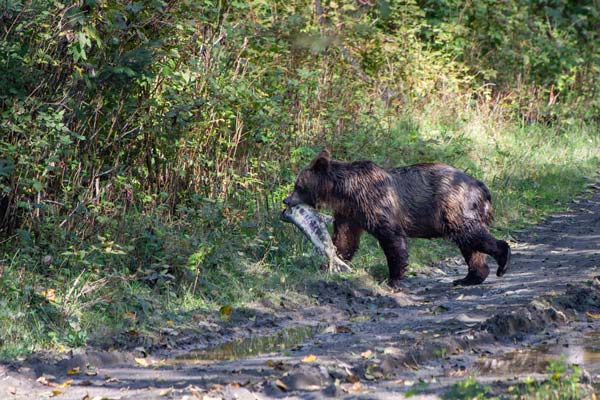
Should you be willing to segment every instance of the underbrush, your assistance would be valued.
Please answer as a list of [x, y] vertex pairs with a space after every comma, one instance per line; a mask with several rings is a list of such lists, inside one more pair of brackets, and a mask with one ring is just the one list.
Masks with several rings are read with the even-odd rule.
[[[0, 357], [8, 358], [42, 349], [62, 350], [89, 344], [106, 346], [130, 344], [123, 337], [138, 336], [172, 324], [184, 324], [192, 313], [216, 314], [225, 307], [244, 307], [265, 298], [294, 298], [297, 304], [310, 301], [305, 288], [317, 280], [339, 279], [360, 282], [378, 290], [387, 275], [385, 259], [375, 240], [366, 234], [354, 262], [354, 273], [332, 275], [319, 270], [320, 259], [313, 254], [311, 246], [294, 227], [279, 220], [280, 202], [292, 185], [291, 181], [284, 186], [273, 187], [271, 207], [267, 209], [247, 209], [243, 206], [201, 199], [179, 207], [175, 214], [165, 217], [158, 206], [133, 208], [115, 218], [106, 218], [111, 205], [99, 203], [87, 211], [96, 218], [94, 224], [82, 236], [68, 231], [58, 222], [47, 218], [42, 233], [19, 230], [4, 242], [0, 268]], [[554, 125], [521, 123], [475, 112], [457, 116], [447, 115], [429, 110], [410, 120], [399, 118], [378, 129], [377, 140], [359, 148], [345, 142], [332, 144], [333, 156], [346, 159], [370, 158], [385, 166], [403, 165], [415, 162], [442, 161], [462, 169], [486, 183], [492, 192], [496, 218], [493, 228], [497, 236], [510, 238], [511, 232], [562, 208], [585, 188], [600, 166], [600, 139], [595, 125], [571, 122]], [[436, 262], [459, 253], [453, 245], [443, 241], [411, 240], [411, 273], [429, 268]], [[320, 149], [305, 149], [305, 163]]]
[[581, 371], [578, 366], [566, 363], [561, 360], [554, 360], [549, 363], [546, 371], [548, 375], [545, 380], [537, 380], [530, 377], [520, 383], [508, 387], [504, 390], [494, 389], [490, 386], [482, 384], [472, 377], [453, 385], [441, 398], [448, 400], [469, 398], [474, 399], [517, 400], [572, 400], [596, 398], [591, 387], [581, 384]]

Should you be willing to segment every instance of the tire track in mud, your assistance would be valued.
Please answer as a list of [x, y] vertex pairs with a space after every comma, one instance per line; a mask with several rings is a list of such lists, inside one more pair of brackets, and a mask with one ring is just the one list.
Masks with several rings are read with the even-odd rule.
[[[476, 376], [485, 381], [509, 381], [539, 374], [537, 364], [520, 372], [510, 368], [508, 356], [516, 351], [543, 346], [550, 354], [579, 342], [587, 335], [600, 332], [600, 319], [594, 318], [600, 311], [600, 188], [597, 184], [592, 197], [574, 200], [568, 211], [556, 215], [520, 234], [514, 243], [511, 269], [503, 278], [489, 277], [484, 284], [470, 287], [452, 287], [452, 281], [465, 274], [466, 266], [451, 266], [430, 276], [418, 276], [406, 280], [406, 293], [373, 293], [367, 289], [323, 282], [308, 290], [318, 304], [312, 307], [297, 306], [289, 310], [263, 308], [253, 323], [238, 326], [255, 334], [266, 334], [295, 325], [321, 326], [317, 335], [292, 349], [235, 360], [192, 363], [166, 363], [159, 360], [185, 354], [189, 348], [156, 353], [147, 358], [147, 366], [137, 365], [132, 354], [88, 351], [54, 363], [33, 360], [17, 366], [0, 366], [0, 398], [10, 392], [10, 398], [21, 399], [46, 396], [51, 390], [34, 380], [43, 373], [58, 381], [73, 379], [70, 388], [60, 395], [60, 399], [82, 399], [85, 395], [124, 399], [133, 398], [155, 399], [208, 398], [319, 398], [328, 397], [378, 399], [397, 398], [411, 388], [410, 384], [421, 380], [429, 383], [420, 398], [437, 398], [451, 383], [469, 376]], [[98, 367], [98, 376], [66, 376], [65, 371], [76, 366], [84, 369], [87, 363]], [[600, 379], [599, 365], [589, 373], [591, 380]], [[201, 331], [196, 338], [201, 341]]]

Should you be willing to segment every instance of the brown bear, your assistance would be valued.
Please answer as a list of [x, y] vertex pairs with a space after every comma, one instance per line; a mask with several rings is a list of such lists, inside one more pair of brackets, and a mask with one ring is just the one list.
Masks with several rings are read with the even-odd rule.
[[474, 285], [482, 283], [490, 273], [485, 254], [491, 255], [498, 263], [497, 276], [503, 276], [509, 267], [511, 249], [506, 241], [496, 239], [489, 232], [488, 228], [492, 218], [491, 195], [484, 184], [456, 168], [440, 163], [424, 163], [386, 170], [367, 160], [344, 162], [331, 159], [328, 151], [322, 150], [297, 177], [293, 191], [283, 202], [289, 207], [302, 203], [318, 208], [323, 207], [330, 208], [334, 215], [334, 230], [333, 241], [341, 258], [350, 262], [358, 248], [361, 234], [365, 231], [373, 235], [379, 242], [385, 254], [389, 270], [389, 284], [394, 287], [399, 286], [408, 265], [407, 238], [448, 238], [457, 244], [468, 265], [468, 272], [465, 278], [454, 281], [454, 285]]

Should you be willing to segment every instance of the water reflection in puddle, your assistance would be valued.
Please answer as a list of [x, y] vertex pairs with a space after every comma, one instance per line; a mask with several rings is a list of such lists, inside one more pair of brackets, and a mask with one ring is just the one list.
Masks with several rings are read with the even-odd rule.
[[318, 332], [320, 328], [316, 326], [300, 326], [286, 329], [269, 336], [258, 336], [234, 340], [209, 348], [192, 350], [173, 358], [169, 363], [192, 363], [215, 360], [235, 360], [260, 354], [289, 349], [306, 341], [312, 337]]
[[567, 346], [557, 345], [542, 345], [530, 349], [518, 350], [508, 353], [500, 357], [479, 359], [476, 363], [476, 367], [481, 374], [514, 374], [537, 373], [545, 373], [548, 366], [552, 360], [557, 360], [563, 357], [565, 362], [579, 365], [583, 367], [592, 374], [596, 374], [600, 373], [600, 332], [593, 332], [584, 335], [571, 343]]

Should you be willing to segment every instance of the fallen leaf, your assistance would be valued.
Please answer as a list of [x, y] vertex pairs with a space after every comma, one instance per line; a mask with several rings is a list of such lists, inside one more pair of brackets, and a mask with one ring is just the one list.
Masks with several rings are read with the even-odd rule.
[[302, 362], [309, 363], [311, 363], [315, 361], [317, 357], [313, 354], [312, 354], [305, 356], [302, 360]]
[[168, 389], [164, 389], [159, 392], [159, 396], [165, 396], [169, 394], [173, 391], [173, 388], [166, 388]]
[[591, 318], [596, 319], [600, 319], [600, 313], [597, 313], [587, 312], [586, 315]]
[[287, 391], [288, 389], [287, 385], [282, 381], [279, 379], [278, 378], [275, 382], [275, 385], [283, 391]]
[[41, 295], [47, 299], [49, 301], [54, 301], [56, 296], [55, 291], [55, 289], [49, 288], [41, 291]]
[[135, 311], [128, 311], [123, 313], [123, 317], [126, 319], [131, 319], [129, 320], [135, 321], [137, 317]]
[[36, 379], [36, 383], [37, 382], [41, 384], [48, 386], [54, 386], [55, 384], [48, 381], [46, 377], [42, 376], [40, 376], [40, 377]]
[[57, 388], [66, 388], [70, 387], [73, 381], [74, 380], [70, 379], [60, 384], [53, 385]]
[[219, 314], [220, 312], [221, 319], [228, 319], [231, 315], [233, 311], [233, 307], [229, 305], [223, 305], [219, 310]]
[[80, 368], [81, 367], [76, 367], [68, 369], [67, 374], [68, 375], [76, 375], [81, 373]]
[[16, 387], [9, 387], [8, 389], [8, 393], [12, 395], [16, 395], [17, 391]]
[[150, 366], [150, 362], [145, 358], [141, 357], [137, 357], [133, 359], [137, 362], [136, 363], [142, 366], [146, 367]]
[[373, 353], [372, 352], [371, 350], [366, 350], [366, 351], [360, 354], [364, 359], [367, 359], [371, 357]]
[[54, 397], [59, 395], [63, 393], [63, 391], [57, 389], [53, 389], [55, 390], [52, 390], [50, 397]]

